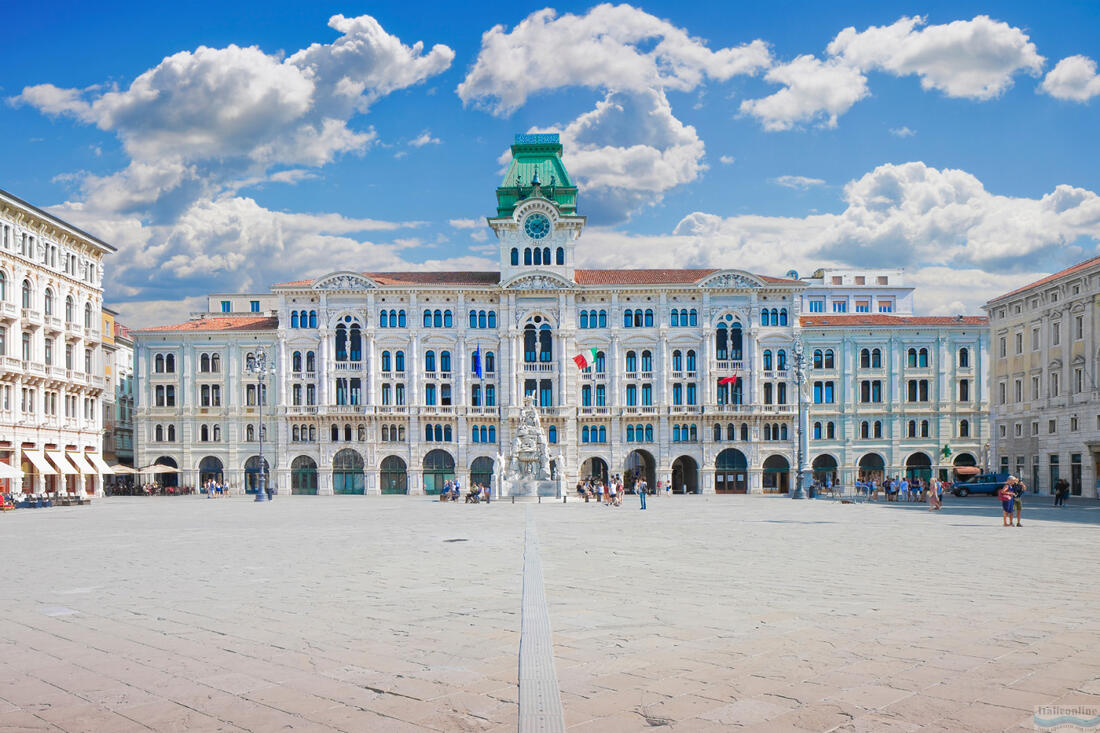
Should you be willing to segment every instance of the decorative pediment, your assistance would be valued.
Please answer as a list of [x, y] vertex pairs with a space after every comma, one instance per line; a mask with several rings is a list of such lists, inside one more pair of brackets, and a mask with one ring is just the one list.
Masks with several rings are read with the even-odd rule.
[[519, 274], [501, 286], [511, 290], [559, 290], [570, 289], [575, 285], [563, 277], [547, 272], [536, 272], [528, 274]]
[[358, 273], [346, 272], [337, 272], [320, 277], [312, 283], [311, 288], [315, 290], [334, 291], [361, 291], [374, 289], [378, 286], [370, 279]]
[[755, 276], [739, 270], [725, 270], [713, 274], [698, 282], [699, 287], [704, 288], [729, 289], [757, 289], [764, 286], [764, 282]]

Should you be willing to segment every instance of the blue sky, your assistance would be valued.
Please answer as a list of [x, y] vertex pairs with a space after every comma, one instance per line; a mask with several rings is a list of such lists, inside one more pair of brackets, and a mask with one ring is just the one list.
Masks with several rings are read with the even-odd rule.
[[512, 134], [534, 129], [561, 131], [568, 165], [582, 186], [579, 209], [591, 219], [579, 253], [587, 266], [723, 266], [773, 274], [831, 265], [904, 267], [918, 290], [918, 309], [928, 313], [975, 312], [986, 298], [1100, 252], [1100, 143], [1098, 139], [1100, 6], [1093, 3], [770, 4], [657, 3], [629, 6], [419, 3], [195, 3], [128, 8], [61, 4], [12, 7], [9, 19], [28, 43], [0, 44], [0, 132], [6, 141], [0, 187], [83, 226], [121, 248], [108, 267], [107, 299], [134, 326], [182, 320], [206, 292], [265, 289], [270, 283], [340, 270], [495, 268], [495, 246], [485, 226]]

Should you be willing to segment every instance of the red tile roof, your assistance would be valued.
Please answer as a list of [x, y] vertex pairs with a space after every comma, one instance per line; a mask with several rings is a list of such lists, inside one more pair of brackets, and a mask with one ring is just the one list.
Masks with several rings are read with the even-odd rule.
[[1098, 256], [1043, 278], [1027, 285], [994, 298], [990, 302], [995, 302], [1026, 291], [1033, 288], [1044, 285], [1058, 279], [1083, 270], [1095, 265], [1100, 264], [1100, 256]]
[[[581, 285], [638, 285], [691, 284], [721, 270], [713, 268], [691, 269], [575, 269], [575, 281]], [[500, 280], [499, 272], [451, 272], [416, 271], [408, 272], [362, 273], [381, 285], [465, 285], [481, 286], [498, 284]], [[276, 284], [273, 288], [308, 287], [314, 280], [299, 280]], [[797, 280], [758, 275], [765, 282], [780, 284], [795, 284]]]
[[902, 316], [883, 314], [838, 314], [836, 315], [804, 315], [800, 317], [801, 327], [808, 328], [830, 326], [948, 326], [971, 325], [988, 325], [988, 318], [984, 316], [952, 316], [944, 317]]
[[274, 330], [278, 327], [278, 319], [274, 317], [238, 316], [231, 316], [227, 317], [207, 317], [195, 319], [183, 323], [136, 330], [137, 333], [164, 332], [213, 331], [241, 331]]

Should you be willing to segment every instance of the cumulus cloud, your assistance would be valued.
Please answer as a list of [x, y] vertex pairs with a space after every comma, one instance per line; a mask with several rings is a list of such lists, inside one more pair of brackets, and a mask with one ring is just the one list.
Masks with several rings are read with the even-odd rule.
[[723, 165], [732, 165], [736, 160], [733, 156], [723, 155], [719, 159]]
[[1074, 55], [1061, 60], [1046, 76], [1040, 86], [1041, 90], [1058, 99], [1080, 102], [1086, 102], [1094, 96], [1100, 95], [1100, 77], [1097, 73], [1097, 63], [1090, 58], [1082, 55]]
[[413, 147], [422, 147], [431, 144], [441, 144], [442, 141], [439, 138], [433, 137], [429, 131], [424, 131], [418, 136], [410, 141], [409, 145]]
[[610, 92], [591, 110], [561, 128], [535, 129], [531, 131], [559, 131], [565, 150], [565, 162], [570, 173], [583, 186], [586, 213], [595, 224], [606, 224], [625, 220], [636, 208], [659, 202], [666, 190], [695, 180], [706, 167], [703, 161], [705, 147], [694, 127], [684, 124], [674, 116], [665, 94], [657, 89], [639, 92]]
[[727, 266], [732, 262], [751, 271], [777, 275], [777, 267], [808, 271], [820, 266], [906, 267], [912, 284], [921, 286], [924, 312], [958, 311], [956, 300], [965, 304], [968, 312], [975, 312], [986, 299], [1100, 252], [1100, 196], [1088, 190], [1061, 185], [1039, 198], [1011, 197], [989, 193], [978, 179], [965, 171], [933, 168], [920, 162], [882, 165], [844, 186], [845, 208], [838, 213], [790, 217], [746, 215], [726, 217], [699, 211], [683, 217], [670, 236], [636, 236], [603, 230], [588, 231], [578, 253], [584, 266], [620, 267], [624, 260], [648, 267]]
[[985, 100], [999, 96], [1012, 86], [1014, 76], [1021, 71], [1038, 76], [1045, 61], [1024, 31], [980, 14], [976, 18], [923, 27], [927, 21], [921, 16], [903, 17], [889, 26], [872, 26], [860, 32], [853, 27], [844, 29], [828, 44], [824, 60], [807, 54], [772, 68], [764, 78], [785, 87], [768, 97], [743, 101], [740, 112], [757, 118], [767, 131], [787, 130], [798, 125], [817, 122], [826, 127], [836, 127], [837, 118], [869, 94], [866, 74], [875, 70], [897, 76], [917, 75], [923, 89], [939, 91], [951, 97]]
[[550, 8], [534, 12], [509, 31], [499, 24], [483, 34], [480, 51], [473, 67], [456, 90], [465, 104], [476, 104], [502, 116], [517, 110], [536, 92], [573, 86], [636, 92], [654, 89], [692, 91], [706, 79], [725, 80], [739, 74], [752, 74], [770, 64], [770, 51], [763, 41], [710, 51], [702, 40], [690, 36], [685, 30], [628, 5], [601, 4], [582, 15], [566, 14], [560, 17]]
[[[631, 6], [603, 4], [582, 15], [559, 15], [550, 8], [533, 13], [510, 30], [498, 25], [483, 34], [479, 57], [457, 90], [463, 102], [504, 117], [523, 105], [535, 93], [569, 87], [597, 89], [604, 95], [594, 109], [572, 120], [537, 129], [560, 132], [570, 173], [584, 189], [586, 214], [595, 225], [623, 221], [639, 208], [659, 202], [667, 190], [696, 180], [704, 169], [705, 146], [693, 127], [683, 124], [673, 113], [666, 91], [694, 91], [707, 81], [757, 73], [771, 62], [770, 49], [761, 41], [711, 51], [701, 39], [691, 37], [686, 31]], [[531, 59], [553, 59], [553, 63], [532, 63]]]
[[889, 133], [900, 138], [905, 138], [910, 137], [916, 134], [916, 131], [907, 126], [903, 126], [898, 128], [890, 128]]
[[485, 225], [484, 223], [476, 219], [468, 218], [462, 219], [450, 219], [448, 222], [450, 226], [456, 229], [474, 229]]
[[[286, 57], [253, 47], [202, 48], [173, 54], [120, 88], [63, 89], [47, 83], [28, 88], [11, 100], [51, 115], [66, 115], [118, 136], [130, 161], [123, 169], [104, 175], [74, 173], [81, 197], [52, 208], [53, 212], [113, 243], [120, 251], [111, 261], [110, 297], [149, 303], [158, 293], [263, 289], [273, 282], [330, 271], [335, 263], [365, 270], [448, 266], [446, 259], [412, 264], [422, 243], [414, 239], [371, 240], [420, 225], [416, 222], [393, 222], [323, 213], [289, 213], [268, 210], [239, 191], [267, 183], [294, 184], [316, 175], [311, 171], [347, 153], [361, 153], [377, 139], [373, 128], [356, 125], [356, 119], [387, 94], [416, 85], [450, 67], [454, 53], [444, 45], [405, 44], [368, 16], [353, 18], [335, 15], [328, 25], [340, 35], [330, 43], [315, 43]], [[412, 144], [437, 143], [427, 131]]]
[[820, 186], [826, 184], [823, 179], [792, 175], [784, 175], [772, 179], [772, 182], [781, 186], [798, 190], [806, 190], [812, 187]]
[[102, 196], [101, 208], [133, 210], [165, 198], [175, 199], [169, 213], [173, 215], [201, 197], [213, 195], [229, 180], [262, 174], [276, 166], [322, 166], [344, 153], [361, 152], [377, 137], [372, 129], [352, 129], [350, 120], [386, 94], [417, 84], [449, 68], [454, 51], [439, 44], [426, 53], [421, 42], [408, 46], [384, 30], [372, 17], [347, 18], [336, 14], [328, 25], [341, 34], [333, 43], [316, 43], [285, 58], [251, 47], [205, 48], [176, 53], [135, 78], [126, 89], [62, 89], [48, 83], [26, 88], [10, 101], [33, 106], [50, 115], [67, 115], [118, 135], [133, 163], [113, 176], [88, 179], [86, 196], [91, 202]]

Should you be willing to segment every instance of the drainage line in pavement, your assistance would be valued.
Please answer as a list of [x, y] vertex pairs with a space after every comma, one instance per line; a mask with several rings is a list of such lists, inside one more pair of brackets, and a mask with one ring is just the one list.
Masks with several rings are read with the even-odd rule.
[[530, 505], [526, 512], [526, 520], [521, 613], [521, 630], [519, 656], [519, 704], [518, 733], [557, 733], [565, 730], [563, 709], [555, 670], [551, 629], [543, 581], [536, 528]]

